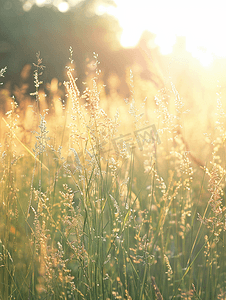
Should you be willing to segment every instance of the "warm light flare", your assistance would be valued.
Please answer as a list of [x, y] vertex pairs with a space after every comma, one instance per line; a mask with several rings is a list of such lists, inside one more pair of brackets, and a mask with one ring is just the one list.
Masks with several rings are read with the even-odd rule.
[[36, 0], [36, 2], [35, 2], [37, 6], [41, 7], [45, 5], [46, 1], [47, 0]]
[[63, 1], [61, 2], [60, 2], [58, 6], [58, 10], [63, 13], [67, 12], [69, 10], [69, 6], [68, 2]]
[[166, 35], [162, 33], [160, 34], [158, 34], [155, 39], [155, 43], [160, 46], [160, 50], [163, 55], [166, 55], [171, 53], [173, 49], [173, 47], [176, 41], [176, 36], [172, 35], [173, 34]]
[[123, 30], [120, 41], [122, 46], [125, 48], [135, 47], [139, 41], [140, 37], [142, 33], [142, 32], [143, 31], [138, 28], [133, 28], [132, 32], [131, 33], [131, 28], [128, 28]]
[[117, 6], [109, 12], [118, 19], [123, 31], [121, 38], [121, 43], [123, 47], [132, 47], [137, 44], [141, 35], [144, 30], [148, 30], [156, 35], [155, 44], [159, 46], [162, 54], [171, 54], [177, 37], [182, 36], [186, 37], [186, 49], [191, 53], [193, 57], [197, 58], [203, 66], [209, 66], [215, 57], [226, 57], [226, 44], [223, 37], [226, 26], [226, 20], [224, 16], [225, 0], [219, 0], [214, 1], [194, 0], [187, 1], [175, 0], [161, 0], [157, 1], [141, 0], [114, 0]]

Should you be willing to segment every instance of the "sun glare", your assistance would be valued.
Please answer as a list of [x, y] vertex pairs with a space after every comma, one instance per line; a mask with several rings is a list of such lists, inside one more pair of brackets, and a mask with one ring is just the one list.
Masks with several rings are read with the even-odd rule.
[[177, 37], [182, 36], [186, 37], [186, 50], [191, 53], [193, 57], [197, 58], [203, 66], [209, 66], [215, 57], [226, 57], [226, 44], [223, 38], [223, 33], [226, 23], [224, 15], [224, 10], [225, 4], [224, 0], [209, 1], [199, 0], [181, 1], [183, 0], [161, 0], [157, 1], [143, 0], [114, 0], [117, 6], [109, 12], [118, 19], [122, 30], [121, 43], [123, 47], [132, 47], [137, 44], [144, 30], [148, 30], [156, 35], [155, 44], [160, 47], [161, 54], [171, 54]]
[[46, 2], [46, 0], [36, 0], [36, 5], [40, 7], [44, 6]]
[[[168, 55], [172, 53], [178, 37], [185, 37], [186, 41], [186, 50], [205, 67], [211, 65], [215, 58], [226, 58], [226, 44], [224, 40], [224, 28], [226, 28], [225, 9], [225, 0], [217, 0], [213, 1], [207, 0], [192, 0], [188, 1], [182, 0], [160, 0], [156, 1], [144, 0], [114, 0], [115, 5], [102, 4], [98, 6], [96, 13], [99, 15], [107, 14], [112, 15], [117, 18], [122, 29], [121, 40], [120, 38], [121, 45], [125, 48], [133, 47], [137, 45], [143, 32], [147, 30], [154, 34], [156, 37], [153, 43], [160, 48], [160, 52], [164, 55]], [[67, 12], [70, 8], [85, 0], [26, 0], [23, 5], [24, 11], [29, 11], [34, 3], [38, 6], [41, 7], [51, 3], [62, 13]]]
[[171, 35], [173, 34], [166, 35], [162, 33], [156, 36], [155, 42], [160, 48], [160, 50], [163, 55], [167, 55], [171, 53], [172, 53], [173, 47], [176, 41], [176, 36]]
[[64, 13], [68, 11], [69, 10], [69, 6], [68, 2], [63, 1], [59, 3], [58, 8], [59, 11]]
[[138, 28], [133, 28], [133, 30], [131, 33], [131, 28], [128, 28], [123, 30], [120, 41], [121, 45], [125, 48], [135, 47], [139, 41], [141, 34], [142, 34], [142, 30]]

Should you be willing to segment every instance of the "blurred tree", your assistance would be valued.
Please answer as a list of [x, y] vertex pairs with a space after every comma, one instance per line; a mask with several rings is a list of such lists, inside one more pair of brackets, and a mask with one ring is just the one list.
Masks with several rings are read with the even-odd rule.
[[[65, 66], [69, 63], [69, 47], [73, 47], [73, 58], [75, 62], [76, 76], [79, 78], [77, 83], [81, 90], [85, 87], [81, 84], [85, 79], [87, 70], [86, 63], [93, 58], [93, 51], [99, 55], [100, 65], [100, 69], [103, 71], [105, 84], [110, 73], [113, 72], [119, 77], [122, 82], [125, 82], [125, 68], [136, 62], [144, 69], [148, 69], [150, 65], [148, 65], [147, 58], [139, 47], [135, 49], [123, 49], [119, 41], [119, 37], [121, 33], [121, 29], [117, 20], [112, 16], [106, 14], [100, 15], [97, 14], [97, 8], [101, 5], [109, 6], [114, 4], [114, 0], [84, 0], [75, 2], [66, 13], [61, 13], [54, 5], [54, 1], [48, 0], [42, 7], [38, 7], [33, 0], [0, 0], [0, 67], [8, 66], [6, 77], [15, 78], [15, 84], [18, 84], [18, 75], [22, 70], [25, 64], [32, 64], [35, 60], [35, 54], [40, 51], [43, 63], [46, 67], [43, 78], [45, 82], [50, 80], [55, 77], [60, 81], [67, 80]], [[24, 5], [30, 3], [30, 9], [26, 11], [23, 9]], [[34, 87], [30, 83], [32, 92]]]
[[96, 16], [95, 11], [96, 7], [102, 3], [109, 6], [113, 1], [105, 0], [88, 0], [80, 2], [77, 6], [72, 7], [67, 13], [61, 13], [51, 5], [40, 7], [33, 5], [29, 11], [25, 12], [23, 9], [23, 3], [16, 0], [9, 0], [5, 1], [1, 0], [0, 21], [0, 66], [8, 65], [8, 75], [18, 74], [26, 63], [31, 63], [35, 61], [35, 53], [40, 51], [43, 61], [46, 66], [46, 80], [56, 76], [60, 80], [65, 79], [65, 66], [68, 62], [69, 54], [68, 48], [72, 46], [74, 53], [74, 57], [78, 76], [84, 79], [84, 65], [87, 56], [89, 56], [94, 52], [99, 53], [105, 51], [110, 51], [114, 48], [121, 47], [117, 38], [117, 34], [120, 29], [116, 20], [106, 15], [100, 16]]

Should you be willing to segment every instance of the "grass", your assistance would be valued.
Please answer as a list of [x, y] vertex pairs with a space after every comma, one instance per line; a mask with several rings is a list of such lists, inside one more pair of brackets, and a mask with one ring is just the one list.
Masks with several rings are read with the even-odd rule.
[[[185, 107], [173, 84], [167, 89], [159, 91], [155, 98], [155, 112], [147, 110], [147, 101], [142, 101], [137, 108], [135, 89], [140, 89], [130, 73], [131, 97], [124, 106], [117, 102], [120, 97], [113, 93], [118, 111], [111, 106], [108, 115], [101, 107], [102, 96], [107, 98], [99, 84], [99, 70], [82, 96], [78, 90], [72, 69], [68, 67], [68, 81], [64, 83], [67, 94], [67, 105], [59, 100], [52, 90], [51, 113], [46, 110], [46, 100], [41, 89], [40, 77], [43, 70], [42, 61], [38, 55], [34, 73], [35, 91], [32, 95], [35, 99], [32, 108], [28, 106], [26, 111], [20, 112], [13, 98], [6, 98], [12, 107], [2, 118], [1, 128], [0, 211], [0, 299], [200, 299], [226, 299], [225, 284], [226, 279], [225, 246], [225, 120], [220, 97], [217, 101], [217, 113], [216, 128], [210, 144], [211, 155], [204, 165], [190, 151], [183, 135], [183, 129]], [[157, 137], [152, 129], [152, 124], [156, 126], [161, 143], [157, 143]], [[142, 132], [144, 139], [137, 143]], [[171, 113], [166, 99], [170, 99]], [[119, 135], [131, 134], [125, 137]]]

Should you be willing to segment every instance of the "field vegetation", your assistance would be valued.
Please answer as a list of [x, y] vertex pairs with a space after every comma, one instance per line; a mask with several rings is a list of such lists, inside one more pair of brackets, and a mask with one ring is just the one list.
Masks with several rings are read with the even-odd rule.
[[[67, 70], [68, 81], [64, 83], [65, 95], [58, 86], [58, 81], [53, 79], [46, 92], [41, 81], [42, 73], [46, 71], [38, 54], [34, 68], [34, 94], [27, 96], [23, 86], [19, 87], [13, 98], [3, 84], [0, 91], [0, 100], [5, 110], [1, 117], [0, 180], [0, 299], [131, 299], [135, 300], [158, 299], [226, 299], [226, 239], [225, 235], [226, 223], [225, 177], [226, 173], [225, 144], [226, 135], [225, 118], [220, 95], [216, 96], [215, 114], [208, 132], [204, 132], [192, 149], [186, 134], [187, 130], [193, 131], [189, 111], [189, 103], [184, 103], [172, 82], [157, 91], [151, 82], [143, 82], [138, 74], [128, 71], [129, 99], [124, 99], [116, 92], [116, 79], [112, 77], [107, 95], [101, 81], [97, 54], [94, 63], [95, 73], [87, 82], [85, 92], [80, 95], [73, 73], [73, 59]], [[3, 68], [0, 75], [5, 76]]]

